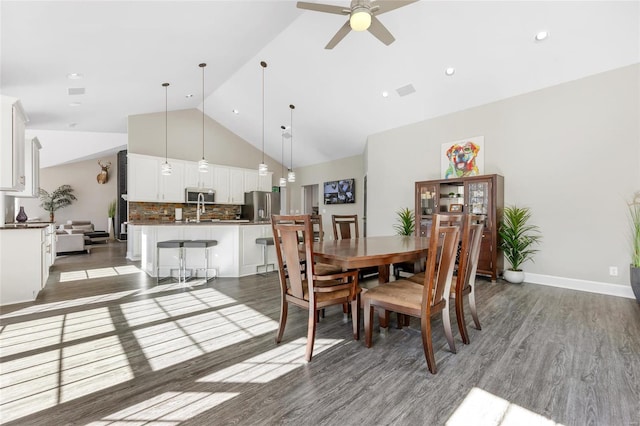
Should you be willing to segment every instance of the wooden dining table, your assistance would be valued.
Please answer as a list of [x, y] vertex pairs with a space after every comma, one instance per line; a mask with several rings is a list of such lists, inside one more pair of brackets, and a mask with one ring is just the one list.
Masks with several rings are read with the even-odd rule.
[[379, 283], [389, 282], [389, 275], [390, 265], [394, 263], [407, 262], [418, 263], [416, 270], [421, 270], [421, 264], [427, 256], [429, 237], [399, 236], [378, 236], [354, 239], [332, 240], [324, 240], [313, 244], [314, 257], [316, 261], [337, 265], [347, 269], [354, 269], [377, 266], [379, 270]]

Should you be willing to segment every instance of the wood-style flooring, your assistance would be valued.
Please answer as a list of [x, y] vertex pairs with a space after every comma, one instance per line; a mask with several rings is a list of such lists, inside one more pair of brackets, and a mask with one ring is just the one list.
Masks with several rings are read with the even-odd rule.
[[548, 425], [640, 425], [640, 306], [633, 300], [533, 285], [480, 282], [476, 291], [482, 330], [469, 327], [471, 344], [463, 345], [456, 331], [457, 354], [449, 353], [440, 318], [433, 325], [438, 374], [429, 374], [422, 349], [418, 322], [413, 318], [409, 328], [395, 329], [395, 315], [386, 336], [375, 332], [372, 349], [352, 339], [350, 320], [345, 323], [341, 308], [329, 309], [318, 325], [313, 362], [304, 362], [307, 313], [292, 306], [282, 344], [274, 344], [279, 312], [278, 279], [275, 273], [236, 279], [221, 278], [205, 283], [195, 280], [189, 289], [167, 280], [158, 285], [138, 269], [139, 264], [124, 260], [124, 244], [115, 242], [84, 255], [58, 257], [47, 285], [34, 303], [2, 307], [0, 319], [0, 422], [12, 425], [317, 425]]

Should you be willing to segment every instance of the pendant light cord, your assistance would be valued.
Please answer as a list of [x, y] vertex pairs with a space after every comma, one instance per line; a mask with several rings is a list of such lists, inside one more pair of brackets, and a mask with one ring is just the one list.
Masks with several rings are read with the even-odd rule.
[[168, 153], [167, 155], [168, 147], [168, 123], [167, 125], [168, 119], [168, 89], [169, 83], [164, 83], [161, 85], [165, 87], [165, 163], [168, 163]]
[[202, 63], [198, 65], [202, 68], [202, 159], [205, 160], [205, 127], [205, 77], [204, 68], [206, 67], [206, 63]]
[[290, 131], [291, 135], [290, 150], [290, 171], [293, 171], [292, 161], [293, 143], [293, 111], [296, 107], [292, 104], [289, 105], [291, 114], [290, 123], [291, 128]]
[[265, 68], [267, 67], [267, 63], [261, 60], [260, 64], [263, 68], [262, 79], [262, 163], [265, 164]]

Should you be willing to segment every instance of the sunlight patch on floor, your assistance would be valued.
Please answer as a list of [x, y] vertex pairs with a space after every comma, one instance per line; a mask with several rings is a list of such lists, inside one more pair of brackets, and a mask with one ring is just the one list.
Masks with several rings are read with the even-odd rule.
[[[119, 425], [128, 426], [148, 424], [163, 426], [171, 426], [180, 424], [238, 395], [238, 393], [224, 392], [166, 392], [143, 402], [139, 403], [113, 414], [106, 416], [101, 420], [90, 423], [86, 426], [96, 426]], [[213, 418], [212, 424], [216, 423]]]
[[130, 380], [134, 377], [126, 356], [117, 336], [112, 336], [38, 354], [0, 363], [0, 408], [2, 422], [8, 422], [77, 398], [82, 397]]
[[142, 273], [144, 272], [134, 265], [123, 265], [125, 266], [100, 268], [65, 272], [61, 272], [60, 275], [59, 282], [68, 282], [89, 279], [111, 277], [136, 273]]
[[447, 426], [465, 426], [473, 424], [475, 426], [517, 426], [521, 425], [534, 426], [562, 426], [562, 425], [542, 416], [481, 389], [473, 387], [460, 405], [446, 423]]
[[[301, 366], [306, 364], [305, 355], [307, 338], [301, 338], [292, 342], [280, 345], [273, 349], [197, 380], [197, 382], [251, 383], [268, 383]], [[315, 339], [313, 353], [314, 357], [331, 347], [344, 341], [343, 339]]]
[[135, 330], [134, 334], [138, 342], [154, 371], [178, 364], [201, 355], [215, 351], [266, 333], [277, 329], [279, 323], [244, 305], [240, 304], [230, 307], [144, 328], [140, 330]]

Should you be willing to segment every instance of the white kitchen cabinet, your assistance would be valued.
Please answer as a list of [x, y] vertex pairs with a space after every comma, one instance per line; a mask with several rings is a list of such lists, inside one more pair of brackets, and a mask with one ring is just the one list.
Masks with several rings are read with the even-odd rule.
[[153, 202], [184, 202], [184, 178], [185, 170], [184, 161], [176, 160], [171, 160], [172, 170], [172, 174], [167, 176], [161, 175], [161, 167], [165, 160], [163, 158], [133, 154], [128, 154], [127, 164], [128, 176], [128, 201]]
[[272, 182], [273, 172], [268, 172], [267, 175], [263, 176], [259, 176], [258, 189], [260, 191], [264, 191], [271, 192], [272, 190]]
[[39, 197], [39, 183], [40, 161], [40, 150], [42, 147], [37, 137], [32, 138], [25, 139], [25, 187], [23, 190], [10, 195], [18, 197]]
[[48, 232], [53, 225], [46, 227], [35, 227], [8, 229], [0, 230], [0, 305], [5, 305], [36, 300], [39, 291], [46, 285], [49, 274], [49, 262], [51, 246], [48, 241], [49, 237]]
[[126, 258], [133, 261], [137, 261], [141, 260], [142, 247], [141, 236], [141, 226], [130, 224], [127, 227], [127, 247]]
[[244, 172], [244, 192], [259, 191], [265, 191], [272, 192], [272, 180], [273, 172], [269, 172], [264, 176], [260, 176], [257, 170], [250, 170], [246, 169]]
[[28, 119], [19, 100], [15, 98], [5, 96], [1, 96], [0, 107], [0, 119], [1, 123], [0, 132], [0, 191], [23, 191], [25, 188], [25, 129]]
[[199, 170], [197, 162], [186, 161], [184, 163], [185, 171], [184, 175], [185, 177], [185, 187], [192, 188], [214, 188], [214, 166], [210, 164], [208, 167], [208, 172], [202, 174]]
[[230, 203], [238, 205], [240, 204], [244, 204], [244, 169], [230, 168]]
[[213, 166], [214, 178], [214, 188], [216, 192], [215, 200], [217, 204], [227, 204], [231, 203], [230, 182], [230, 168], [223, 166]]

